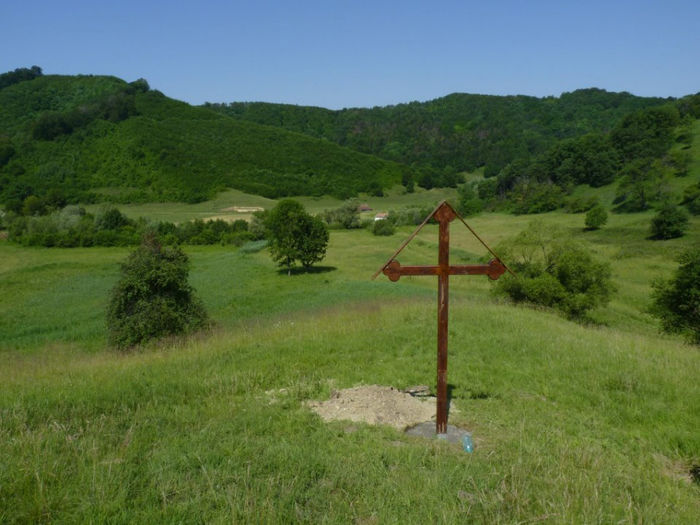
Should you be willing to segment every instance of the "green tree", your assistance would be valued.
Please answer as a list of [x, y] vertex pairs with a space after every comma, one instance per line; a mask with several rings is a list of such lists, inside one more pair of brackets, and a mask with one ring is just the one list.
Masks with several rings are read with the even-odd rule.
[[111, 207], [104, 210], [103, 213], [96, 218], [95, 223], [98, 230], [116, 230], [131, 223], [132, 222], [116, 208]]
[[29, 195], [23, 202], [22, 210], [22, 214], [28, 216], [43, 215], [46, 211], [46, 207], [44, 201], [38, 197], [34, 195]]
[[591, 230], [595, 230], [599, 229], [606, 224], [608, 217], [607, 211], [599, 204], [592, 208], [588, 211], [585, 217], [585, 223], [586, 229]]
[[563, 140], [550, 149], [541, 159], [543, 169], [557, 184], [562, 186], [586, 183], [596, 187], [610, 183], [614, 178], [619, 166], [618, 154], [606, 136], [601, 134], [588, 134], [579, 138]]
[[11, 158], [15, 155], [16, 152], [12, 144], [8, 138], [0, 135], [0, 168], [7, 164]]
[[700, 344], [700, 249], [694, 248], [682, 254], [679, 259], [679, 265], [672, 278], [667, 281], [659, 280], [654, 283], [653, 303], [651, 309], [652, 314], [660, 319], [663, 331], [684, 334], [695, 344]]
[[126, 348], [152, 339], [170, 335], [186, 333], [202, 327], [207, 323], [207, 315], [203, 305], [188, 282], [189, 262], [184, 252], [178, 247], [162, 247], [155, 236], [151, 234], [144, 237], [142, 244], [133, 252], [121, 266], [121, 277], [111, 294], [107, 315], [110, 342], [120, 348]]
[[620, 153], [625, 161], [642, 158], [657, 158], [662, 156], [672, 144], [674, 128], [679, 124], [680, 116], [678, 109], [672, 105], [666, 105], [660, 107], [652, 108], [628, 114], [615, 126], [611, 133], [611, 139], [612, 143]]
[[660, 162], [647, 159], [640, 159], [631, 162], [625, 166], [621, 173], [622, 177], [617, 190], [615, 201], [617, 205], [616, 210], [624, 212], [635, 212], [647, 210], [665, 198], [668, 192], [663, 175], [663, 170]]
[[270, 253], [273, 260], [290, 272], [297, 260], [305, 267], [309, 267], [324, 258], [329, 237], [328, 231], [322, 220], [308, 214], [300, 203], [291, 199], [283, 199], [268, 214], [265, 221], [269, 242]]
[[670, 239], [683, 236], [688, 226], [688, 214], [681, 208], [672, 204], [665, 204], [652, 219], [651, 224], [651, 236], [655, 239]]
[[7, 73], [0, 74], [0, 90], [11, 85], [24, 81], [31, 80], [42, 75], [42, 69], [35, 65], [30, 68], [18, 68], [13, 71], [5, 72]]
[[41, 140], [51, 140], [62, 134], [69, 134], [72, 132], [72, 128], [63, 115], [56, 112], [48, 111], [41, 114], [39, 118], [34, 123], [32, 127], [32, 137]]

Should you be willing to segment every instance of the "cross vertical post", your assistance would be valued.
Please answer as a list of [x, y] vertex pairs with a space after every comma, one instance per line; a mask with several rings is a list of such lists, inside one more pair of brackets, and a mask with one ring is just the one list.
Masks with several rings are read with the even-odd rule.
[[449, 291], [449, 224], [456, 216], [450, 207], [445, 207], [438, 210], [433, 217], [439, 222], [438, 285], [438, 310], [437, 343], [438, 350], [437, 363], [437, 399], [436, 432], [439, 436], [447, 433], [447, 378]]
[[[374, 274], [373, 279], [380, 273], [384, 273], [392, 282], [398, 281], [402, 276], [434, 275], [438, 277], [437, 370], [436, 434], [440, 437], [445, 437], [447, 433], [448, 400], [447, 393], [448, 331], [449, 291], [449, 275], [486, 275], [493, 280], [497, 279], [506, 271], [510, 271], [493, 252], [446, 201], [442, 201], [382, 267]], [[487, 265], [449, 265], [449, 225], [457, 216], [471, 232], [487, 249], [495, 257]], [[395, 258], [432, 217], [439, 223], [438, 266], [402, 266]]]

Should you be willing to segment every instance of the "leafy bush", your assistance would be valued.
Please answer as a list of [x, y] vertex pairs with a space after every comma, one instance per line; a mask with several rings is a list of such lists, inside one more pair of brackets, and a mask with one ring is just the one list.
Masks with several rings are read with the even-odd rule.
[[653, 239], [670, 239], [683, 236], [688, 226], [688, 214], [681, 208], [672, 204], [665, 204], [659, 211], [656, 216], [652, 218], [651, 225], [651, 235]]
[[121, 278], [112, 291], [107, 313], [107, 319], [110, 342], [120, 348], [127, 348], [146, 341], [168, 335], [182, 334], [200, 328], [206, 324], [207, 316], [203, 305], [188, 282], [189, 260], [179, 247], [162, 247], [154, 235], [144, 236], [142, 244], [133, 252], [121, 266]]
[[372, 234], [380, 236], [392, 236], [395, 232], [395, 228], [391, 221], [384, 219], [382, 220], [375, 220], [372, 226]]
[[587, 249], [568, 240], [562, 240], [561, 234], [546, 228], [542, 222], [531, 223], [528, 229], [522, 232], [499, 248], [499, 252], [518, 276], [505, 275], [495, 284], [494, 293], [507, 295], [516, 302], [527, 302], [560, 310], [569, 318], [582, 319], [588, 315], [589, 311], [608, 302], [614, 289], [610, 279], [611, 273], [609, 264], [595, 261]]
[[350, 199], [344, 203], [340, 207], [333, 210], [325, 210], [322, 214], [322, 218], [331, 228], [348, 229], [360, 228], [359, 202], [355, 199]]
[[679, 259], [679, 266], [676, 270], [673, 277], [667, 281], [660, 280], [654, 283], [653, 303], [651, 309], [652, 314], [660, 319], [663, 331], [684, 334], [695, 344], [700, 344], [700, 249], [694, 248], [682, 254]]
[[[393, 226], [414, 225], [420, 225], [425, 219], [433, 210], [435, 206], [426, 206], [422, 207], [418, 206], [410, 206], [400, 210], [393, 210], [389, 211], [388, 220]], [[373, 221], [368, 224], [373, 227], [375, 221]], [[431, 218], [431, 224], [433, 221]]]
[[585, 225], [586, 229], [591, 230], [595, 230], [599, 229], [606, 224], [608, 217], [607, 211], [602, 206], [598, 204], [592, 208], [588, 211], [585, 217]]
[[477, 214], [483, 210], [484, 204], [479, 196], [476, 183], [469, 183], [462, 185], [458, 188], [459, 200], [458, 209], [464, 216], [468, 216]]

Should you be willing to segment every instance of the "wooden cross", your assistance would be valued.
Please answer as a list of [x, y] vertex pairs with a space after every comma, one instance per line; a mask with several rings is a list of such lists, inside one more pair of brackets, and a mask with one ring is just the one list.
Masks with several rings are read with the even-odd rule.
[[[382, 267], [374, 274], [373, 279], [380, 273], [384, 273], [391, 281], [398, 281], [401, 276], [432, 275], [438, 276], [437, 375], [437, 405], [436, 432], [438, 436], [445, 436], [447, 432], [447, 365], [448, 343], [448, 291], [450, 275], [486, 275], [493, 280], [497, 279], [506, 271], [510, 271], [493, 252], [446, 201], [442, 201], [433, 211]], [[449, 224], [458, 217], [495, 258], [485, 265], [449, 265]], [[403, 266], [394, 259], [432, 217], [439, 223], [439, 235], [438, 264], [434, 266]]]

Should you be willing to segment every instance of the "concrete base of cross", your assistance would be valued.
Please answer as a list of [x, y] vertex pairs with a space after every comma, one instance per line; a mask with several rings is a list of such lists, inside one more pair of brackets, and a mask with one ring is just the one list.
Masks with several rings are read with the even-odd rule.
[[449, 424], [447, 426], [447, 432], [443, 434], [436, 434], [434, 421], [427, 421], [406, 429], [405, 433], [408, 435], [430, 439], [436, 439], [445, 440], [450, 443], [456, 444], [466, 449], [468, 445], [473, 451], [473, 444], [471, 432]]

